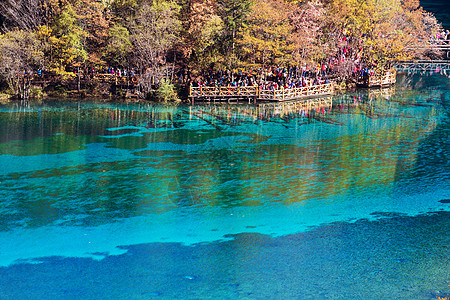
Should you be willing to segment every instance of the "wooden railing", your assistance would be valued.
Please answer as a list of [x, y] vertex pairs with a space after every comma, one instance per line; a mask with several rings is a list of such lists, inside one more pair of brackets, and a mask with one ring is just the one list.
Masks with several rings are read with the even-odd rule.
[[278, 101], [282, 101], [298, 99], [306, 97], [310, 97], [322, 95], [332, 94], [334, 91], [334, 85], [332, 82], [327, 84], [316, 85], [297, 88], [284, 89], [276, 90], [261, 90], [259, 97], [259, 99], [265, 100]]
[[138, 79], [134, 76], [120, 76], [112, 74], [94, 74], [91, 78], [100, 82], [104, 82], [127, 85], [136, 84]]
[[[94, 80], [99, 82], [115, 84], [128, 85], [133, 85], [137, 83], [137, 77], [133, 76], [120, 76], [112, 74], [92, 74], [88, 75], [80, 74], [80, 80], [84, 81], [89, 80]], [[61, 76], [54, 74], [43, 74], [39, 75], [36, 73], [34, 73], [31, 78], [31, 80], [36, 81], [57, 81], [61, 80]], [[77, 74], [73, 74], [73, 80], [77, 80]]]
[[194, 97], [257, 97], [258, 93], [258, 86], [236, 87], [212, 87], [203, 86], [199, 87], [190, 87], [189, 97], [193, 98]]
[[369, 77], [369, 86], [383, 86], [392, 84], [396, 82], [396, 74], [394, 73], [390, 73], [385, 75], [379, 76], [373, 76]]
[[431, 71], [450, 70], [450, 60], [411, 60], [413, 61], [408, 61], [398, 62], [395, 66], [395, 68], [399, 71]]
[[334, 84], [329, 83], [327, 84], [315, 85], [311, 86], [296, 88], [273, 90], [260, 90], [258, 86], [240, 87], [190, 87], [189, 97], [192, 99], [197, 98], [229, 98], [233, 97], [240, 98], [257, 98], [262, 100], [279, 101], [293, 100], [307, 97], [331, 94], [334, 92]]
[[395, 71], [391, 71], [383, 75], [380, 75], [366, 76], [358, 78], [357, 83], [359, 85], [361, 85], [367, 87], [382, 86], [386, 86], [394, 84], [396, 81], [396, 73]]
[[420, 49], [440, 51], [450, 51], [450, 45], [448, 44], [431, 44], [427, 45], [425, 45], [414, 47], [410, 47], [406, 49], [410, 50], [416, 50]]

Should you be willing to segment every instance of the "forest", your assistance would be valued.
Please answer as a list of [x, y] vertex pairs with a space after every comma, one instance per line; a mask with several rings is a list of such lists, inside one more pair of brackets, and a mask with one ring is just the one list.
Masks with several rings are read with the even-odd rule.
[[110, 72], [114, 69], [122, 74], [136, 74], [139, 84], [146, 93], [165, 85], [187, 84], [191, 81], [201, 80], [207, 72], [221, 70], [229, 72], [249, 72], [277, 66], [283, 68], [295, 66], [311, 69], [325, 65], [334, 67], [338, 73], [347, 76], [353, 72], [356, 66], [374, 68], [380, 70], [390, 68], [394, 62], [424, 55], [421, 45], [426, 44], [443, 29], [434, 16], [421, 8], [418, 0], [65, 0], [3, 0], [0, 5], [0, 78], [2, 91], [21, 96], [21, 78], [27, 75], [45, 72], [61, 78], [61, 82], [81, 74]]

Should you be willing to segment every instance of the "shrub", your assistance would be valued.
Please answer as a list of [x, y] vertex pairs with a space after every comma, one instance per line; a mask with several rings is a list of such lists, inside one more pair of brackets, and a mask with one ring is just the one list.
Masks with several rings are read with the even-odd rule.
[[156, 91], [156, 98], [160, 101], [169, 102], [167, 101], [172, 101], [176, 102], [180, 101], [174, 85], [170, 82], [170, 80], [163, 78], [161, 81], [159, 88]]
[[32, 87], [30, 90], [30, 98], [37, 99], [43, 98], [44, 94], [43, 89], [40, 87]]

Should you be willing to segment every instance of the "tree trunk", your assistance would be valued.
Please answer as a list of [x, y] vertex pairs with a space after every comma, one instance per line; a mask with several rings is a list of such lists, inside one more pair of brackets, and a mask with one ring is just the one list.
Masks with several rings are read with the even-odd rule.
[[79, 94], [80, 92], [80, 71], [79, 73], [80, 69], [81, 68], [77, 67], [77, 89]]

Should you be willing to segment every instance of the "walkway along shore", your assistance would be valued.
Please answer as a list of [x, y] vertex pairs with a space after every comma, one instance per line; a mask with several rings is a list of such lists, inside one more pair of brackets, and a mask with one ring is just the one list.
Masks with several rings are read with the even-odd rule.
[[235, 100], [247, 100], [255, 102], [258, 101], [285, 101], [317, 96], [329, 95], [334, 93], [334, 83], [330, 83], [326, 84], [316, 85], [297, 88], [291, 88], [267, 90], [260, 89], [259, 86], [237, 87], [190, 87], [189, 97], [192, 102], [197, 101], [212, 101]]
[[[230, 87], [215, 86], [213, 87], [206, 86], [194, 87], [189, 87], [189, 98], [192, 104], [196, 101], [220, 101], [247, 100], [255, 103], [259, 101], [271, 101], [280, 102], [308, 98], [312, 98], [322, 96], [331, 95], [335, 92], [337, 83], [333, 82], [324, 84], [314, 85], [296, 88], [286, 88], [267, 90], [263, 89], [258, 86]], [[384, 75], [361, 77], [357, 79], [357, 85], [364, 87], [375, 87], [393, 85], [396, 81], [396, 74], [394, 70]]]
[[[262, 102], [279, 102], [333, 95], [338, 90], [342, 90], [341, 83], [333, 81], [327, 83], [315, 84], [302, 87], [295, 87], [267, 88], [267, 85], [260, 86], [255, 84], [251, 86], [189, 86], [187, 93], [188, 100], [192, 103], [196, 101], [207, 102], [235, 101]], [[119, 88], [125, 91], [139, 90], [139, 78], [136, 76], [120, 76], [109, 74], [96, 74], [92, 77], [78, 76], [72, 80], [72, 84], [76, 90], [80, 91], [80, 86], [85, 85], [90, 82], [96, 82], [110, 85], [110, 88]], [[396, 73], [394, 69], [383, 75], [379, 75], [365, 76], [356, 78], [356, 85], [362, 87], [377, 87], [393, 85], [396, 81]], [[46, 75], [39, 76], [35, 74], [22, 77], [23, 85], [38, 85], [44, 87], [49, 84], [58, 82], [58, 76]]]

